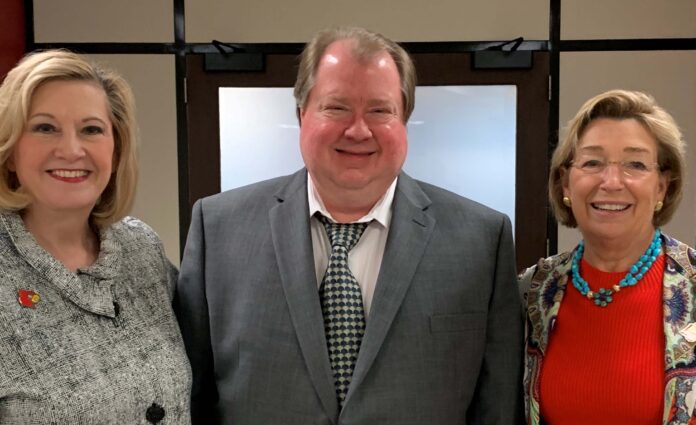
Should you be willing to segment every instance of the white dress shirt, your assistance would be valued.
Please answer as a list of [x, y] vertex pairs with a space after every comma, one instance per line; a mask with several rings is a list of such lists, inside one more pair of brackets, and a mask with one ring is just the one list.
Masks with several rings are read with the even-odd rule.
[[[359, 241], [349, 253], [348, 258], [348, 266], [356, 279], [361, 289], [366, 321], [368, 317], [385, 248], [392, 215], [392, 206], [397, 179], [395, 179], [382, 197], [366, 215], [352, 223], [369, 223]], [[331, 244], [323, 224], [314, 216], [317, 211], [332, 221], [337, 222], [326, 209], [314, 185], [310, 174], [307, 180], [310, 222], [315, 268], [318, 288], [320, 286], [328, 265], [328, 261], [331, 251]]]

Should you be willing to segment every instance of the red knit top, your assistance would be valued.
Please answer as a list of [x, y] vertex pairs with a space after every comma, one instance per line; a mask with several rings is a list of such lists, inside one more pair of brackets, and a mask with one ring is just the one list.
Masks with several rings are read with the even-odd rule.
[[[611, 424], [654, 425], [662, 422], [664, 387], [664, 344], [662, 293], [662, 282], [665, 256], [661, 254], [643, 278], [634, 286], [624, 288], [613, 296], [613, 302], [603, 308], [596, 306], [576, 290], [569, 281], [543, 361], [540, 379], [540, 406], [542, 418], [550, 425], [596, 425]], [[613, 286], [625, 276], [626, 272], [616, 273], [602, 272], [581, 259], [580, 272], [592, 291]]]

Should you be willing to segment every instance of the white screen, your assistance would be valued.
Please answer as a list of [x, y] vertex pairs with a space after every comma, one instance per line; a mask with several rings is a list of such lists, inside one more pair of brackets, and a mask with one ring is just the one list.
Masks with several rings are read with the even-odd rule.
[[[516, 85], [492, 86], [432, 86], [418, 87], [416, 91], [416, 107], [408, 125], [409, 150], [404, 170], [413, 177], [445, 188], [507, 214], [514, 224], [515, 196], [516, 120]], [[270, 178], [293, 173], [303, 166], [299, 148], [299, 131], [292, 88], [228, 88], [220, 88], [220, 131], [221, 187], [223, 191]]]

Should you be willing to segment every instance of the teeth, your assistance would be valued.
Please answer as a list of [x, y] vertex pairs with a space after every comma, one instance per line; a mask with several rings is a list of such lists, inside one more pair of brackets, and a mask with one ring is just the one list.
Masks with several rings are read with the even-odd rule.
[[85, 176], [89, 173], [88, 172], [84, 170], [52, 170], [51, 173], [52, 174], [59, 177], [64, 178], [76, 178]]
[[619, 211], [627, 209], [630, 205], [620, 204], [596, 204], [596, 203], [592, 205], [597, 209], [615, 211]]

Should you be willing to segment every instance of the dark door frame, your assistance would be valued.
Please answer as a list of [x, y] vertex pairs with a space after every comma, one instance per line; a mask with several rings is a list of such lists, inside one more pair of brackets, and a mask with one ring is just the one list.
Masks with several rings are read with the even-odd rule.
[[[533, 52], [533, 69], [499, 70], [471, 70], [471, 52], [412, 53], [417, 68], [419, 84], [424, 86], [445, 85], [515, 85], [517, 89], [517, 102], [515, 228], [516, 251], [518, 270], [535, 263], [539, 258], [547, 256], [548, 244], [547, 220], [548, 216], [548, 202], [546, 191], [548, 169], [549, 69], [549, 52]], [[189, 194], [185, 207], [189, 212], [197, 199], [220, 192], [219, 87], [291, 87], [294, 83], [297, 62], [295, 53], [265, 54], [265, 68], [263, 72], [205, 72], [203, 55], [193, 54], [186, 56], [187, 94], [188, 158], [186, 164]], [[190, 218], [186, 217], [184, 222], [180, 223], [182, 229], [187, 229]], [[481, 182], [485, 183], [486, 175], [481, 175]], [[495, 173], [494, 166], [490, 172]]]

